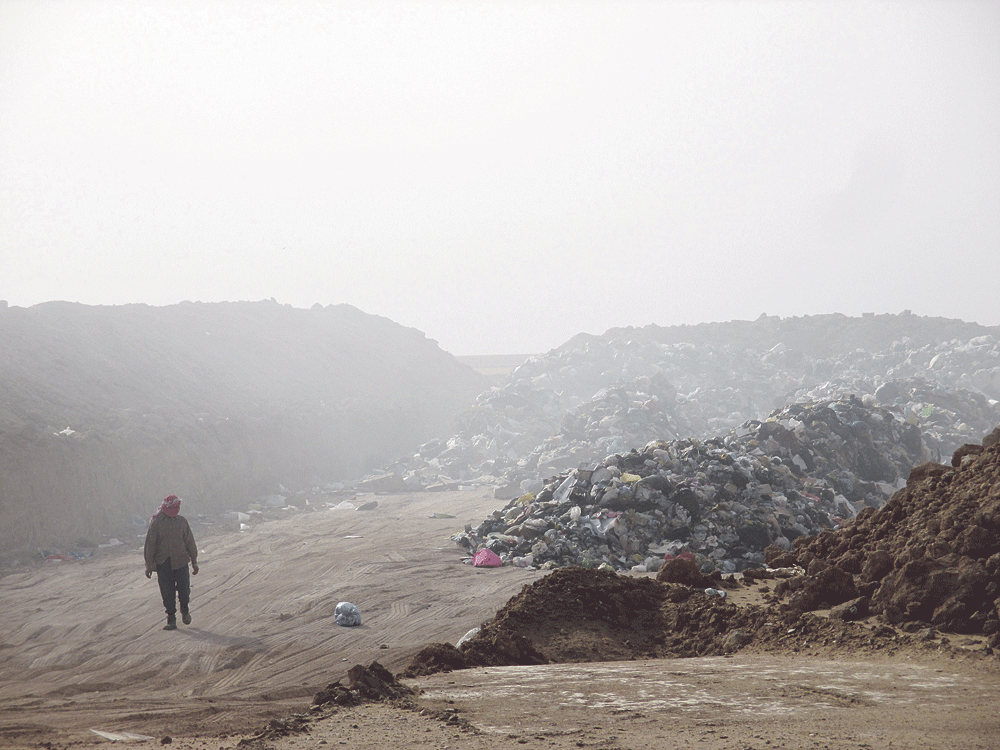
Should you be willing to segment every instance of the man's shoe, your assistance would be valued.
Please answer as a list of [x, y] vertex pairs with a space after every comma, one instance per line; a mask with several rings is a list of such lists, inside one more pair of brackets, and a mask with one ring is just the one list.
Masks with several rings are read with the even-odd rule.
[[192, 621], [191, 615], [190, 615], [189, 611], [181, 611], [182, 618], [182, 622], [186, 625], [190, 625]]
[[163, 630], [177, 630], [176, 617], [172, 615], [167, 617], [167, 624], [163, 628]]

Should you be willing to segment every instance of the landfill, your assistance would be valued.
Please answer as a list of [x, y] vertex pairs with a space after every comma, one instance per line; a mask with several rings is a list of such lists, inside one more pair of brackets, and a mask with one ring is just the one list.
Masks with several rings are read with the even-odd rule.
[[[728, 573], [763, 564], [763, 549], [773, 544], [789, 549], [796, 538], [835, 528], [867, 507], [879, 508], [903, 485], [912, 467], [930, 460], [943, 461], [962, 444], [977, 441], [1000, 422], [1000, 336], [974, 325], [904, 315], [851, 319], [842, 316], [756, 321], [728, 334], [656, 328], [613, 330], [600, 337], [582, 335], [543, 356], [530, 358], [503, 384], [481, 394], [453, 437], [432, 440], [373, 480], [412, 490], [488, 486], [505, 504], [477, 526], [469, 526], [452, 538], [473, 557], [486, 548], [507, 564], [537, 568], [570, 565], [618, 570], [655, 570], [662, 561], [683, 552], [695, 553], [702, 568]], [[934, 339], [941, 333], [975, 333], [966, 338]], [[795, 346], [773, 341], [784, 334]], [[689, 332], [692, 341], [672, 340]]]
[[608, 456], [593, 468], [568, 470], [549, 480], [540, 491], [516, 497], [477, 526], [458, 533], [452, 539], [472, 554], [487, 548], [509, 563], [523, 567], [608, 566], [615, 570], [656, 570], [663, 559], [693, 552], [702, 567], [728, 573], [764, 564], [764, 549], [773, 544], [790, 551], [795, 538], [838, 526], [867, 507], [880, 508], [904, 483], [911, 466], [922, 461], [923, 449], [919, 427], [906, 424], [887, 409], [867, 406], [855, 397], [832, 401], [789, 405], [762, 422], [754, 420], [720, 438], [653, 441], [638, 450]]
[[905, 314], [856, 318], [834, 315], [686, 326], [615, 329], [601, 336], [580, 335], [547, 354], [527, 359], [504, 383], [483, 392], [460, 418], [455, 434], [425, 442], [415, 453], [358, 480], [293, 491], [284, 487], [226, 518], [233, 529], [248, 531], [265, 519], [293, 511], [378, 510], [377, 501], [358, 498], [373, 493], [484, 487], [499, 500], [497, 512], [453, 535], [473, 565], [476, 554], [487, 550], [503, 564], [537, 568], [570, 565], [655, 571], [663, 560], [690, 551], [704, 569], [731, 572], [761, 565], [768, 544], [790, 549], [796, 538], [835, 528], [867, 507], [880, 508], [904, 483], [911, 468], [927, 461], [944, 462], [961, 445], [977, 441], [1000, 422], [1000, 331], [992, 327]]
[[[732, 335], [694, 342], [664, 340], [685, 333], [654, 327], [613, 330], [599, 337], [582, 335], [543, 356], [531, 357], [512, 373], [509, 382], [480, 394], [473, 407], [459, 418], [459, 430], [451, 437], [432, 440], [385, 471], [402, 487], [414, 490], [473, 484], [495, 487], [499, 499], [540, 489], [539, 478], [598, 462], [611, 453], [624, 453], [653, 441], [719, 437], [751, 420], [763, 420], [788, 404], [837, 400], [853, 394], [867, 405], [888, 408], [903, 422], [920, 428], [926, 459], [945, 460], [958, 446], [981, 437], [1000, 421], [1000, 332], [935, 342], [932, 335], [941, 322], [909, 315], [858, 320], [829, 315], [785, 320], [794, 329], [786, 333], [798, 343], [836, 339], [838, 329], [866, 323], [852, 336], [811, 353], [767, 339], [759, 349]], [[871, 347], [868, 342], [888, 330], [900, 338]], [[738, 329], [743, 339], [754, 340], [750, 332]]]
[[[722, 655], [742, 650], [847, 653], [925, 649], [995, 660], [1000, 643], [1000, 435], [999, 426], [978, 443], [956, 451], [951, 466], [929, 462], [914, 468], [901, 489], [878, 510], [869, 505], [841, 528], [798, 538], [790, 551], [774, 544], [766, 549], [766, 565], [737, 575], [705, 574], [687, 551], [666, 560], [656, 578], [574, 566], [562, 567], [523, 588], [489, 620], [454, 644], [432, 642], [419, 651], [402, 674], [407, 677], [482, 666]], [[763, 579], [762, 593], [774, 579], [780, 579], [761, 604], [733, 604], [726, 591], [753, 587]], [[972, 635], [953, 648], [943, 633]]]

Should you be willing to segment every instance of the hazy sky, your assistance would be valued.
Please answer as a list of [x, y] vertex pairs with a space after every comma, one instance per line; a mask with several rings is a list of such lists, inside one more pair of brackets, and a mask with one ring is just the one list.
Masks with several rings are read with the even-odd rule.
[[1000, 2], [938, 2], [422, 2], [182, 2], [0, 1], [0, 298], [20, 307], [56, 299], [98, 304], [277, 299], [297, 307], [343, 302], [421, 330], [454, 354], [545, 352], [581, 331], [600, 333], [612, 326], [686, 323], [825, 313], [900, 312], [1000, 323]]

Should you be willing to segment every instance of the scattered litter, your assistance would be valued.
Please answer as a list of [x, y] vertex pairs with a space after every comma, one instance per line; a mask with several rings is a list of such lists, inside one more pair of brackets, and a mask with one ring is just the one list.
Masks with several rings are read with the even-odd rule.
[[265, 507], [272, 508], [283, 508], [286, 504], [286, 495], [272, 495], [262, 498], [262, 503]]
[[346, 500], [332, 507], [331, 510], [355, 510], [357, 509], [355, 505], [349, 501]]
[[40, 554], [43, 560], [50, 562], [61, 562], [59, 561], [73, 562], [93, 557], [94, 549], [88, 549], [68, 551], [58, 550], [51, 550], [53, 551], [42, 550]]

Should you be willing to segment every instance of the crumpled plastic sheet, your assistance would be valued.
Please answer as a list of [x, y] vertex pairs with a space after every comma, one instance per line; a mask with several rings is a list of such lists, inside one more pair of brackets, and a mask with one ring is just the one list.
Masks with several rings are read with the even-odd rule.
[[352, 627], [361, 625], [361, 614], [359, 609], [355, 604], [348, 602], [339, 602], [335, 609], [335, 621], [337, 625], [345, 627]]

